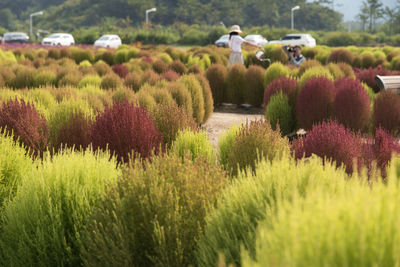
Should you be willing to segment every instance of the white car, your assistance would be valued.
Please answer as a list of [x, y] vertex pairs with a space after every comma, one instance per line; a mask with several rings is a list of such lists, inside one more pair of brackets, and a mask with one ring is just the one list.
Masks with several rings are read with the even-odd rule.
[[279, 40], [274, 40], [269, 42], [269, 44], [274, 44], [291, 45], [295, 46], [295, 45], [311, 47], [315, 47], [316, 45], [316, 40], [309, 34], [288, 34]]
[[104, 35], [99, 38], [99, 39], [95, 41], [94, 45], [96, 46], [108, 48], [118, 48], [122, 43], [120, 37], [117, 35]]
[[229, 35], [222, 35], [216, 42], [215, 40], [215, 45], [218, 47], [228, 47], [229, 37]]
[[260, 46], [264, 46], [268, 44], [268, 40], [262, 36], [260, 35], [247, 35], [244, 39], [247, 41]]
[[44, 45], [59, 46], [67, 46], [74, 45], [75, 43], [75, 41], [72, 35], [71, 34], [63, 33], [54, 33], [47, 37], [42, 40], [42, 44]]

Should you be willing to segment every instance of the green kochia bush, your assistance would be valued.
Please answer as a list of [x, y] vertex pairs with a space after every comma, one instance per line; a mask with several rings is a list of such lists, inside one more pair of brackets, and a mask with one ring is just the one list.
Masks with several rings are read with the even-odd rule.
[[202, 87], [200, 83], [197, 79], [195, 75], [191, 74], [192, 75], [185, 75], [180, 78], [179, 81], [185, 84], [185, 85], [191, 94], [192, 102], [192, 104], [193, 116], [198, 124], [200, 124], [203, 122], [204, 118], [205, 111], [204, 106], [204, 100], [203, 91]]
[[22, 179], [22, 177], [29, 173], [34, 167], [32, 160], [28, 155], [27, 150], [22, 146], [18, 142], [14, 141], [12, 136], [6, 136], [5, 134], [1, 134], [0, 137], [0, 202], [0, 209], [1, 211], [4, 202], [12, 198], [16, 190]]
[[290, 133], [294, 130], [295, 124], [295, 120], [293, 114], [292, 108], [290, 105], [288, 96], [280, 92], [279, 93], [272, 95], [268, 104], [266, 108], [265, 115], [266, 120], [268, 120], [273, 130], [277, 130], [276, 129], [278, 125], [280, 130], [282, 135], [286, 135]]
[[215, 151], [208, 139], [207, 134], [203, 131], [194, 132], [192, 129], [187, 129], [179, 132], [178, 133], [175, 140], [172, 146], [172, 150], [183, 159], [187, 156], [194, 160], [199, 157], [203, 157], [208, 159], [212, 163], [215, 159]]
[[226, 89], [225, 90], [226, 85], [227, 69], [226, 67], [220, 64], [214, 64], [208, 68], [206, 72], [206, 76], [209, 81], [215, 105], [216, 104], [220, 104], [226, 101], [224, 93]]
[[204, 228], [206, 211], [215, 204], [215, 200], [226, 183], [225, 174], [219, 166], [201, 158], [193, 162], [189, 159], [183, 160], [175, 154], [164, 154], [160, 156], [153, 157], [151, 161], [142, 162], [137, 160], [124, 170], [123, 175], [114, 187], [111, 187], [107, 194], [107, 198], [98, 206], [92, 217], [91, 224], [88, 228], [85, 235], [85, 250], [83, 254], [83, 260], [86, 266], [188, 266], [193, 263], [194, 259], [193, 255], [197, 241]]
[[[346, 191], [337, 193], [333, 196], [321, 190], [309, 195], [304, 199], [297, 197], [289, 203], [283, 202], [276, 215], [260, 224], [256, 239], [256, 254], [255, 261], [245, 257], [243, 266], [347, 266], [398, 266], [400, 262], [400, 256], [398, 252], [400, 248], [400, 230], [399, 226], [400, 214], [400, 202], [399, 177], [400, 163], [397, 159], [392, 162], [388, 185], [377, 181], [373, 186], [352, 184]], [[267, 217], [271, 213], [267, 211]]]
[[280, 132], [276, 131], [273, 131], [269, 123], [265, 121], [253, 121], [242, 126], [239, 132], [233, 141], [230, 155], [228, 156], [227, 165], [228, 170], [232, 171], [235, 176], [239, 169], [243, 169], [250, 167], [254, 170], [256, 162], [259, 159], [265, 158], [269, 160], [279, 159], [284, 153], [289, 151], [289, 147], [287, 139], [281, 137]]
[[282, 77], [289, 77], [290, 71], [288, 67], [279, 62], [275, 62], [266, 70], [264, 80], [264, 87], [268, 86], [268, 84], [272, 82], [274, 79]]
[[225, 95], [226, 99], [227, 102], [237, 104], [243, 104], [244, 102], [244, 96], [243, 91], [245, 90], [246, 86], [246, 69], [244, 65], [238, 64], [234, 64], [236, 65], [231, 66], [228, 72], [227, 78]]
[[104, 196], [105, 186], [116, 179], [120, 172], [116, 167], [116, 160], [109, 160], [110, 155], [95, 154], [90, 150], [79, 153], [65, 151], [52, 157], [46, 157], [40, 166], [30, 171], [23, 179], [16, 195], [12, 201], [5, 207], [3, 224], [0, 239], [2, 266], [81, 266], [81, 233], [89, 221], [90, 215], [96, 203]]
[[245, 78], [246, 80], [246, 85], [244, 89], [244, 102], [252, 105], [256, 107], [260, 107], [263, 101], [264, 88], [263, 82], [265, 70], [261, 67], [259, 66], [253, 65], [248, 68]]
[[219, 139], [218, 146], [219, 158], [221, 165], [223, 165], [225, 168], [228, 162], [228, 158], [231, 153], [232, 146], [233, 142], [237, 135], [241, 127], [234, 125], [227, 131], [225, 133], [221, 135]]
[[232, 185], [226, 189], [217, 204], [217, 208], [211, 211], [207, 216], [205, 230], [199, 241], [196, 257], [198, 266], [216, 266], [218, 259], [218, 253], [222, 253], [227, 265], [232, 263], [240, 266], [240, 255], [241, 247], [247, 249], [254, 258], [256, 246], [255, 239], [257, 226], [260, 221], [272, 219], [272, 215], [266, 213], [267, 209], [274, 213], [277, 208], [277, 202], [282, 199], [291, 199], [296, 195], [303, 197], [318, 189], [325, 189], [326, 193], [340, 191], [344, 186], [346, 175], [342, 169], [338, 170], [330, 164], [322, 165], [321, 159], [315, 157], [297, 162], [285, 155], [281, 160], [268, 161], [264, 160], [257, 164], [254, 172], [241, 172], [238, 178], [234, 180]]

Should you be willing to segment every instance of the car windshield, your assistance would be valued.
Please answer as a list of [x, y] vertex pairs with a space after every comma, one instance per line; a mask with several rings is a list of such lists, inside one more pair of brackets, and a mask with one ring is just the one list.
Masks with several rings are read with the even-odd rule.
[[62, 37], [61, 36], [57, 34], [52, 34], [54, 35], [50, 35], [49, 37], [46, 37], [52, 39], [58, 38]]
[[301, 36], [286, 36], [281, 39], [283, 40], [297, 40], [301, 39]]
[[18, 33], [11, 33], [9, 34], [4, 34], [4, 38], [25, 38], [26, 36], [26, 35]]
[[102, 36], [102, 37], [98, 39], [104, 41], [106, 40], [109, 40], [111, 38], [108, 36]]
[[260, 39], [260, 36], [258, 35], [249, 35], [244, 38], [247, 40], [251, 40]]
[[219, 38], [222, 40], [229, 39], [229, 35], [224, 35]]

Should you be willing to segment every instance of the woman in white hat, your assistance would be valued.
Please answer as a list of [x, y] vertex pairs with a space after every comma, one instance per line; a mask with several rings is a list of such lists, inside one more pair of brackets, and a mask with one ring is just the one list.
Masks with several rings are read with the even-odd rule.
[[262, 47], [244, 40], [240, 35], [242, 32], [239, 25], [233, 25], [229, 33], [229, 40], [228, 44], [231, 52], [229, 57], [228, 66], [230, 66], [234, 64], [244, 64], [244, 61], [241, 49], [242, 44], [253, 46], [258, 48], [262, 48]]

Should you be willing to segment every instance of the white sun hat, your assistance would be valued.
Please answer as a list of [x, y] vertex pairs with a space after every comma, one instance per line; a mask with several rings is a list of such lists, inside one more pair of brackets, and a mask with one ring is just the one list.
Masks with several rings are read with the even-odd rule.
[[235, 32], [240, 33], [242, 33], [241, 29], [240, 31], [240, 26], [238, 25], [233, 25], [231, 28], [230, 32], [229, 33]]

